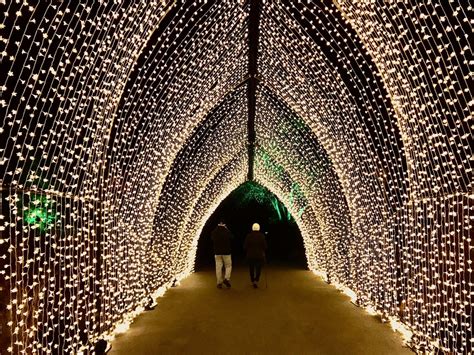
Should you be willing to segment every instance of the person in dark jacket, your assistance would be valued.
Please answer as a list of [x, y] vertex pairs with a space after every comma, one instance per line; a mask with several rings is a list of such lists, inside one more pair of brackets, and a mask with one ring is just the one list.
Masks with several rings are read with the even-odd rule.
[[244, 244], [244, 248], [249, 266], [250, 278], [254, 288], [257, 288], [261, 272], [261, 269], [264, 263], [265, 259], [265, 252], [267, 245], [264, 234], [260, 232], [260, 226], [257, 222], [252, 225], [252, 231], [246, 236]]
[[[223, 222], [220, 222], [216, 227], [211, 233], [211, 238], [213, 242], [214, 246], [215, 261], [216, 267], [217, 287], [222, 289], [222, 284], [226, 285], [229, 289], [231, 287], [230, 280], [232, 267], [231, 254], [231, 246], [232, 234]], [[225, 276], [223, 276], [223, 265], [225, 269]]]

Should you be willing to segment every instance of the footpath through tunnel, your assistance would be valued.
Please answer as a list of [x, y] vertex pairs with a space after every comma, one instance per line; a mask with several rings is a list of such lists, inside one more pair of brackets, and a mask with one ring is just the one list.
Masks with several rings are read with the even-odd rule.
[[[268, 1], [258, 0], [218, 1], [149, 0], [85, 1], [1, 1], [0, 140], [0, 352], [17, 354], [96, 353], [164, 294], [182, 294], [191, 310], [215, 295], [204, 287], [210, 274], [193, 271], [212, 259], [205, 244], [209, 229], [223, 217], [235, 234], [235, 264], [242, 260], [241, 239], [257, 217], [269, 239], [269, 266], [294, 265], [294, 277], [303, 283], [296, 284], [285, 274], [273, 300], [263, 290], [256, 300], [299, 313], [319, 314], [319, 321], [306, 319], [301, 327], [290, 311], [286, 316], [302, 336], [321, 338], [338, 327], [314, 330], [330, 315], [332, 306], [357, 318], [340, 289], [360, 308], [404, 335], [404, 341], [417, 353], [469, 354], [473, 352], [474, 258], [473, 114], [471, 59], [472, 5], [462, 0], [355, 1], [351, 0]], [[241, 208], [226, 200], [243, 189], [271, 196], [265, 206], [252, 202]], [[336, 307], [328, 297], [327, 308], [314, 309], [321, 294], [335, 296]], [[231, 290], [252, 302], [250, 290], [238, 288]], [[188, 286], [198, 293], [196, 299], [187, 298]], [[269, 320], [282, 321], [273, 314], [264, 314]], [[209, 325], [216, 326], [215, 319], [208, 315]]]
[[216, 289], [215, 284], [215, 273], [211, 270], [198, 271], [182, 281], [179, 286], [171, 289], [160, 299], [155, 309], [141, 314], [126, 333], [119, 335], [112, 343], [111, 355], [132, 354], [271, 354], [279, 355], [298, 354], [407, 355], [414, 353], [403, 345], [402, 338], [386, 324], [381, 323], [379, 318], [369, 314], [349, 302], [349, 297], [326, 283], [309, 271], [289, 266], [277, 266], [269, 264], [264, 271], [265, 275], [258, 290], [251, 287], [246, 270], [239, 267], [233, 272], [231, 289]]

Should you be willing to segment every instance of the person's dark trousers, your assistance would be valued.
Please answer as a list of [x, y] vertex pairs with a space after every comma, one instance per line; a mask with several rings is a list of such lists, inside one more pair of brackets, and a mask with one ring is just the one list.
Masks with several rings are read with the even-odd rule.
[[258, 282], [260, 277], [262, 265], [263, 265], [263, 260], [257, 259], [248, 259], [249, 266], [249, 270], [251, 282]]

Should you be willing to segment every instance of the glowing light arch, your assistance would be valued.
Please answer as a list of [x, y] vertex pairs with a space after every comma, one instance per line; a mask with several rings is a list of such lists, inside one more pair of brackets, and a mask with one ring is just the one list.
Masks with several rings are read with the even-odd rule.
[[[248, 4], [244, 2], [201, 2], [175, 3], [159, 1], [34, 3], [8, 3], [1, 28], [2, 57], [0, 113], [0, 169], [2, 202], [0, 252], [8, 302], [11, 352], [76, 351], [80, 348], [91, 349], [96, 338], [120, 323], [156, 291], [145, 289], [142, 275], [150, 272], [148, 264], [132, 262], [149, 257], [149, 241], [154, 232], [153, 221], [167, 177], [178, 153], [194, 130], [227, 95], [246, 84], [248, 51], [247, 46]], [[344, 286], [352, 287], [359, 303], [404, 322], [414, 331], [413, 346], [420, 351], [439, 350], [462, 353], [472, 352], [472, 210], [472, 95], [469, 85], [469, 4], [459, 1], [434, 1], [376, 2], [325, 0], [304, 2], [262, 2], [258, 74], [260, 85], [268, 88], [309, 125], [333, 162], [351, 212], [350, 262], [362, 265], [360, 272], [337, 276]], [[303, 215], [311, 239], [324, 241], [327, 235], [316, 223], [316, 213], [308, 208]], [[293, 177], [306, 162], [299, 159], [288, 167]], [[274, 186], [288, 186], [290, 180], [279, 182], [264, 174]], [[195, 196], [191, 206], [198, 210], [206, 205]], [[236, 171], [225, 178], [235, 183], [242, 175]], [[389, 275], [386, 283], [377, 275]], [[282, 151], [277, 161], [284, 162]], [[310, 258], [319, 259], [317, 251]]]
[[[200, 209], [194, 208], [192, 216], [188, 221], [186, 230], [190, 240], [192, 240], [190, 244], [190, 248], [187, 248], [189, 254], [186, 259], [192, 261], [184, 273], [184, 275], [192, 271], [194, 264], [194, 260], [197, 247], [197, 243], [203, 228], [206, 222], [222, 202], [228, 196], [246, 180], [246, 173], [245, 169], [239, 169], [234, 172], [235, 176], [225, 184], [215, 184], [217, 179], [213, 179], [208, 185], [207, 189], [203, 191], [196, 205], [201, 204]], [[298, 212], [298, 208], [291, 203], [289, 209], [295, 219], [304, 236], [305, 245], [307, 245], [309, 240], [309, 233], [302, 221], [301, 215]], [[272, 185], [276, 190], [268, 189], [284, 202], [289, 203], [288, 196], [290, 191], [283, 191], [277, 186]], [[201, 216], [196, 218], [196, 211], [202, 211]], [[310, 214], [311, 207], [303, 214]], [[266, 187], [262, 181], [256, 180]], [[242, 164], [240, 168], [246, 166]]]

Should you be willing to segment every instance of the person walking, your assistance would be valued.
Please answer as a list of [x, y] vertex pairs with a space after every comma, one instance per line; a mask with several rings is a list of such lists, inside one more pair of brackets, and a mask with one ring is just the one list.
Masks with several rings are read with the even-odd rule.
[[250, 278], [254, 288], [258, 288], [258, 283], [260, 278], [261, 270], [265, 260], [265, 252], [267, 245], [264, 234], [260, 230], [260, 226], [257, 222], [252, 225], [252, 230], [246, 237], [244, 243], [244, 249], [246, 253], [246, 257], [249, 265]]
[[[211, 238], [213, 242], [214, 249], [216, 270], [217, 286], [218, 288], [222, 288], [222, 284], [226, 285], [229, 289], [231, 286], [230, 280], [232, 267], [231, 252], [231, 241], [233, 237], [232, 234], [227, 227], [224, 222], [220, 222], [216, 227], [211, 233]], [[225, 276], [223, 276], [223, 266], [225, 269]]]

